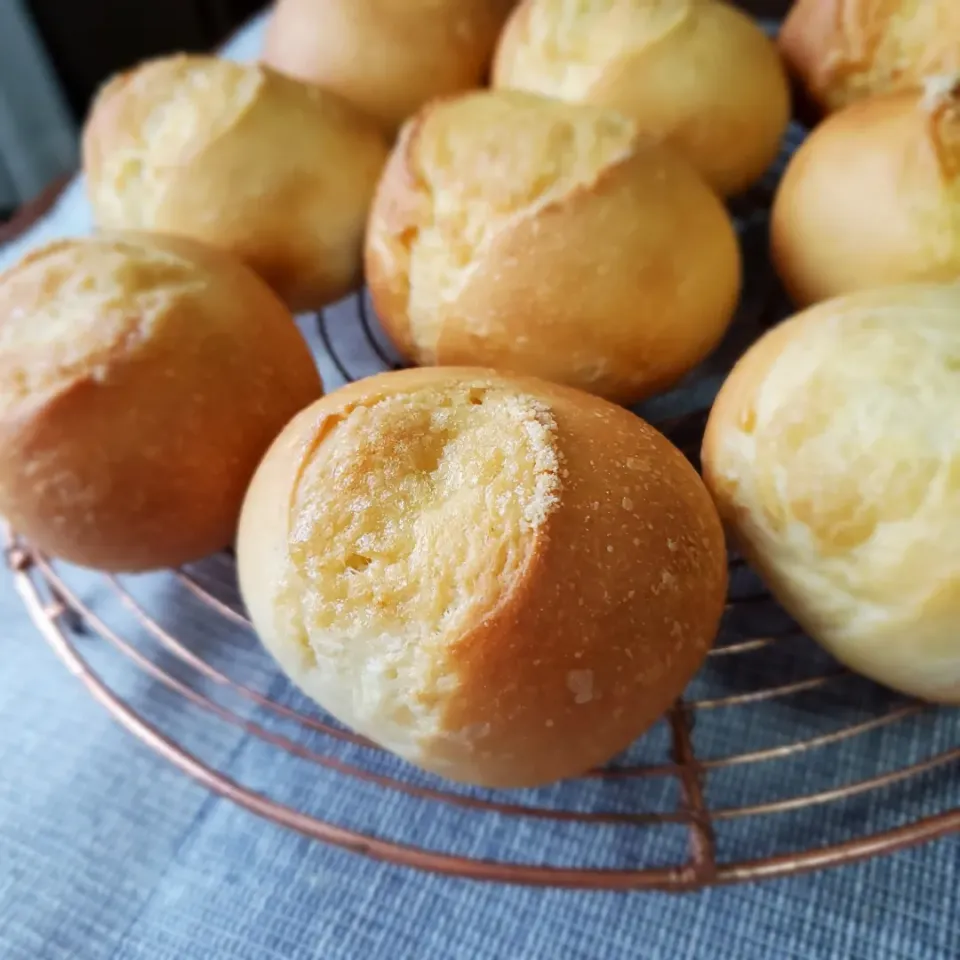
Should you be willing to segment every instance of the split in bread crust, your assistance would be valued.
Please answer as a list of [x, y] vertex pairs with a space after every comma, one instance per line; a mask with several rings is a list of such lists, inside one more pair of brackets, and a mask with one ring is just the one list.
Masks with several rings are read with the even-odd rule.
[[714, 636], [725, 598], [726, 564], [720, 525], [700, 479], [678, 451], [634, 415], [584, 394], [538, 381], [467, 369], [423, 369], [374, 377], [338, 391], [294, 420], [266, 456], [246, 498], [238, 547], [241, 587], [254, 624], [282, 666], [303, 689], [343, 722], [422, 767], [455, 779], [491, 785], [530, 785], [577, 773], [622, 749], [668, 707], [702, 660]]
[[573, 0], [525, 0], [515, 11], [501, 37], [492, 74], [495, 89], [519, 89], [571, 102], [590, 103], [615, 109], [632, 118], [645, 133], [664, 141], [686, 157], [718, 192], [725, 195], [742, 192], [760, 178], [775, 159], [790, 116], [790, 93], [786, 74], [773, 43], [746, 13], [720, 0], [606, 0], [584, 3]]
[[634, 122], [606, 108], [555, 101], [514, 91], [473, 94], [428, 106], [405, 127], [378, 188], [366, 236], [366, 272], [374, 303], [388, 333], [407, 357], [421, 364], [474, 364], [534, 375], [575, 386], [619, 402], [634, 402], [673, 384], [714, 349], [729, 325], [739, 293], [740, 267], [736, 235], [723, 205], [684, 160], [640, 135]]
[[323, 393], [310, 352], [285, 306], [256, 275], [234, 259], [180, 237], [125, 233], [59, 241], [37, 250], [0, 277], [0, 513], [37, 548], [80, 564], [109, 570], [130, 571], [177, 565], [194, 560], [232, 543], [245, 489], [263, 453], [289, 418]]
[[869, 97], [918, 88], [927, 76], [960, 70], [960, 5], [954, 0], [796, 0], [779, 34], [779, 48], [814, 104], [823, 112], [832, 112]]
[[919, 285], [867, 291], [819, 304], [769, 333], [742, 358], [721, 392], [710, 418], [703, 449], [704, 475], [724, 519], [780, 601], [812, 635], [849, 666], [892, 687], [933, 700], [960, 701], [960, 381], [960, 288]]
[[374, 122], [332, 92], [287, 78], [262, 65], [234, 63], [212, 57], [179, 55], [149, 61], [107, 83], [97, 98], [84, 132], [83, 149], [88, 188], [96, 220], [102, 228], [156, 231], [187, 236], [236, 255], [262, 276], [294, 311], [317, 309], [345, 295], [361, 283], [361, 244], [368, 207], [388, 152], [385, 138]]

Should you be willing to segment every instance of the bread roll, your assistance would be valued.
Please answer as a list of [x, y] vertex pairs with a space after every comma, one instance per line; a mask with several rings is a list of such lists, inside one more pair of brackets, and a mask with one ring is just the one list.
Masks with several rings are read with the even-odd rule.
[[115, 571], [135, 571], [188, 562], [232, 543], [245, 489], [264, 451], [291, 416], [323, 392], [312, 358], [288, 311], [259, 278], [235, 260], [182, 238], [120, 234], [56, 242], [37, 251], [0, 277], [0, 513], [36, 547], [75, 563]]
[[833, 115], [817, 128], [794, 157], [783, 178], [774, 203], [771, 222], [772, 252], [775, 266], [797, 305], [804, 305], [861, 289], [924, 281], [952, 281], [960, 277], [960, 78], [931, 78], [924, 92], [909, 92], [866, 100]]
[[333, 94], [290, 80], [262, 67], [228, 62], [209, 57], [176, 56], [149, 62], [107, 84], [97, 98], [84, 135], [84, 164], [96, 219], [103, 228], [159, 231], [191, 237], [235, 254], [259, 273], [295, 311], [316, 309], [343, 296], [360, 283], [362, 240], [367, 209], [388, 150], [375, 124]]
[[498, 34], [515, 0], [279, 0], [268, 28], [264, 60], [274, 68], [304, 81], [315, 83], [343, 95], [393, 131], [428, 100], [479, 86], [484, 83]]
[[786, 608], [812, 636], [853, 669], [899, 690], [933, 700], [960, 703], [960, 323], [960, 287], [917, 286], [863, 292], [823, 303], [771, 331], [745, 355], [723, 388], [712, 413], [703, 446], [703, 473], [719, 508], [746, 553]]
[[825, 113], [840, 109], [864, 98], [918, 87], [926, 76], [960, 71], [960, 4], [955, 0], [796, 0], [779, 33], [779, 45], [787, 63], [818, 110]]
[[238, 544], [240, 583], [252, 619], [267, 646], [293, 680], [335, 717], [409, 761], [452, 779], [490, 786], [528, 786], [579, 773], [624, 748], [673, 702], [702, 661], [714, 637], [725, 600], [726, 562], [720, 522], [697, 474], [673, 445], [636, 417], [595, 397], [532, 379], [514, 379], [477, 369], [443, 369], [385, 374], [345, 387], [301, 413], [277, 440], [258, 471], [245, 501]]
[[373, 300], [386, 329], [406, 357], [421, 364], [474, 364], [535, 375], [576, 386], [622, 403], [633, 402], [671, 385], [712, 351], [728, 327], [737, 302], [740, 278], [739, 251], [731, 222], [722, 205], [684, 160], [639, 136], [634, 122], [603, 108], [550, 101], [527, 94], [506, 92], [476, 94], [428, 106], [404, 129], [378, 189], [368, 229], [365, 269]]
[[616, 108], [634, 118], [643, 130], [666, 140], [693, 163], [709, 183], [724, 195], [741, 192], [757, 180], [775, 159], [790, 116], [789, 83], [774, 44], [748, 16], [728, 4], [709, 0], [609, 0], [587, 3], [570, 0], [524, 0], [510, 20], [499, 45], [494, 68], [494, 85]]

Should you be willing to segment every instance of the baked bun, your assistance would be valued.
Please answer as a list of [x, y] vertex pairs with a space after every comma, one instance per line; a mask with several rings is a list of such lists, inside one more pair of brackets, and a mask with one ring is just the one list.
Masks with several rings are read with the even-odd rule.
[[156, 235], [119, 234], [56, 242], [37, 251], [0, 277], [0, 513], [36, 547], [75, 563], [115, 571], [133, 571], [176, 565], [195, 559], [232, 543], [245, 489], [264, 451], [293, 414], [322, 394], [322, 386], [308, 350], [287, 309], [255, 274], [231, 258], [184, 239]]
[[815, 130], [793, 158], [781, 182], [771, 214], [772, 257], [778, 272], [796, 304], [802, 305], [867, 288], [914, 282], [942, 282], [960, 279], [960, 77], [928, 78], [926, 89], [865, 100], [829, 117]]
[[525, 0], [512, 16], [500, 42], [494, 66], [494, 86], [521, 89], [561, 99], [610, 106], [634, 118], [643, 130], [667, 141], [686, 156], [713, 187], [725, 195], [741, 192], [757, 180], [776, 158], [790, 115], [789, 83], [774, 44], [751, 18], [728, 4], [711, 0], [610, 0], [588, 3], [565, 0]]
[[747, 555], [785, 607], [811, 635], [851, 668], [901, 691], [934, 700], [960, 703], [960, 298], [960, 287], [916, 286], [863, 292], [818, 305], [770, 332], [747, 353], [724, 386], [711, 415], [703, 447], [703, 473], [721, 513]]
[[149, 62], [107, 84], [97, 98], [84, 135], [83, 150], [90, 197], [98, 223], [103, 228], [159, 231], [188, 236], [235, 254], [258, 272], [295, 311], [316, 309], [345, 295], [360, 283], [362, 239], [369, 203], [388, 151], [377, 126], [335, 95], [283, 77], [264, 67], [197, 56], [175, 56]]
[[484, 82], [499, 32], [515, 0], [279, 0], [268, 29], [263, 60], [279, 71], [335, 91], [376, 118], [389, 130], [394, 130], [429, 99], [480, 86]]
[[835, 111], [864, 98], [918, 87], [926, 76], [960, 71], [960, 2], [952, 0], [796, 0], [779, 33], [779, 49], [813, 105], [822, 113]]
[[389, 335], [408, 359], [421, 364], [479, 365], [535, 375], [581, 388], [619, 402], [634, 402], [673, 384], [712, 350], [728, 327], [737, 302], [740, 279], [739, 247], [724, 206], [682, 158], [638, 135], [635, 123], [604, 108], [564, 103], [517, 92], [478, 93], [428, 106], [404, 129], [378, 189], [368, 227], [365, 269], [374, 303]]
[[533, 379], [513, 379], [478, 369], [439, 369], [383, 374], [340, 390], [301, 413], [277, 440], [256, 474], [243, 510], [238, 546], [240, 582], [250, 614], [265, 643], [292, 679], [340, 721], [423, 768], [456, 780], [501, 787], [533, 785], [580, 773], [624, 748], [670, 706], [699, 666], [713, 641], [725, 601], [726, 561], [721, 526], [701, 480], [681, 454], [657, 432], [627, 411], [582, 393]]

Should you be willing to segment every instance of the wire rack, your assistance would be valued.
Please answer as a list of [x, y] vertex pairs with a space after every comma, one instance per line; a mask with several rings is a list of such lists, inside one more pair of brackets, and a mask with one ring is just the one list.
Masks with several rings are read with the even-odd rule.
[[[55, 563], [7, 530], [6, 557], [21, 598], [44, 638], [100, 704], [145, 745], [211, 790], [258, 815], [306, 836], [390, 862], [473, 879], [573, 888], [682, 890], [786, 875], [864, 859], [960, 831], [960, 713], [907, 700], [848, 673], [803, 636], [737, 556], [731, 556], [730, 595], [719, 638], [707, 664], [666, 718], [609, 766], [543, 790], [493, 792], [461, 787], [417, 771], [326, 717], [287, 683], [258, 644], [238, 598], [233, 557], [227, 553], [183, 570], [132, 578], [102, 577]], [[763, 329], [783, 316], [788, 308], [766, 260], [766, 214], [778, 169], [734, 210], [748, 267], [742, 308], [725, 345], [678, 389], [641, 409], [695, 461], [706, 410], [729, 365]], [[399, 365], [364, 294], [304, 322], [329, 387]], [[804, 133], [793, 127], [784, 150], [788, 155]]]

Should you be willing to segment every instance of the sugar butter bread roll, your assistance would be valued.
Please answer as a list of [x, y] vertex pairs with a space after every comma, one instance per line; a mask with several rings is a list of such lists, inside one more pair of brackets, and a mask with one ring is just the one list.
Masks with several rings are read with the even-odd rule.
[[799, 306], [866, 288], [916, 282], [960, 280], [960, 76], [927, 78], [924, 90], [878, 97], [854, 105], [828, 118], [815, 130], [792, 159], [778, 189], [771, 216], [772, 257], [785, 286]]
[[918, 285], [863, 292], [820, 304], [769, 332], [741, 360], [722, 390], [710, 418], [703, 449], [703, 473], [719, 508], [744, 550], [786, 608], [810, 634], [848, 666], [893, 688], [935, 701], [960, 703], [960, 287]]
[[575, 386], [621, 403], [634, 402], [673, 384], [714, 349], [728, 327], [738, 298], [740, 278], [739, 250], [731, 221], [719, 200], [682, 158], [642, 137], [634, 122], [606, 108], [564, 103], [512, 91], [473, 94], [428, 106], [404, 129], [377, 192], [368, 228], [365, 269], [373, 301], [386, 329], [406, 357], [420, 364], [479, 365], [533, 375]]
[[534, 785], [581, 772], [620, 751], [670, 706], [702, 661], [714, 638], [725, 600], [726, 568], [723, 530], [696, 471], [664, 437], [623, 409], [568, 388], [464, 367], [383, 374], [337, 391], [300, 414], [277, 440], [256, 474], [244, 506], [238, 545], [240, 583], [250, 614], [264, 642], [296, 683], [339, 720], [419, 766], [457, 780], [492, 786]]
[[516, 0], [279, 0], [268, 27], [263, 60], [274, 68], [302, 80], [333, 90], [375, 117], [389, 130], [394, 130], [428, 100], [479, 86], [484, 83], [499, 32]]
[[98, 95], [84, 133], [83, 150], [91, 204], [101, 228], [157, 231], [188, 236], [235, 254], [258, 272], [295, 311], [316, 309], [347, 294], [360, 283], [362, 239], [369, 204], [388, 149], [374, 122], [332, 93], [283, 77], [264, 67], [234, 63], [210, 57], [178, 55], [149, 62], [109, 82]]
[[37, 251], [0, 277], [0, 513], [35, 547], [77, 563], [113, 571], [134, 571], [184, 563], [229, 545], [233, 541], [244, 492], [260, 458], [282, 427], [298, 410], [322, 395], [321, 383], [308, 350], [287, 309], [255, 274], [233, 259], [188, 240], [157, 235], [115, 234], [56, 242]]
[[788, 66], [800, 82], [811, 103], [821, 112], [831, 112], [870, 97], [919, 87], [926, 76], [960, 71], [960, 4], [955, 0], [796, 0], [779, 33], [779, 45]]
[[748, 15], [720, 0], [609, 0], [583, 3], [576, 0], [525, 0], [511, 17], [499, 45], [494, 68], [494, 86], [521, 89], [566, 100], [610, 106], [632, 117], [647, 132], [664, 139], [689, 159], [713, 187], [725, 195], [741, 192], [755, 182], [774, 161], [791, 114], [788, 80], [774, 44]]

